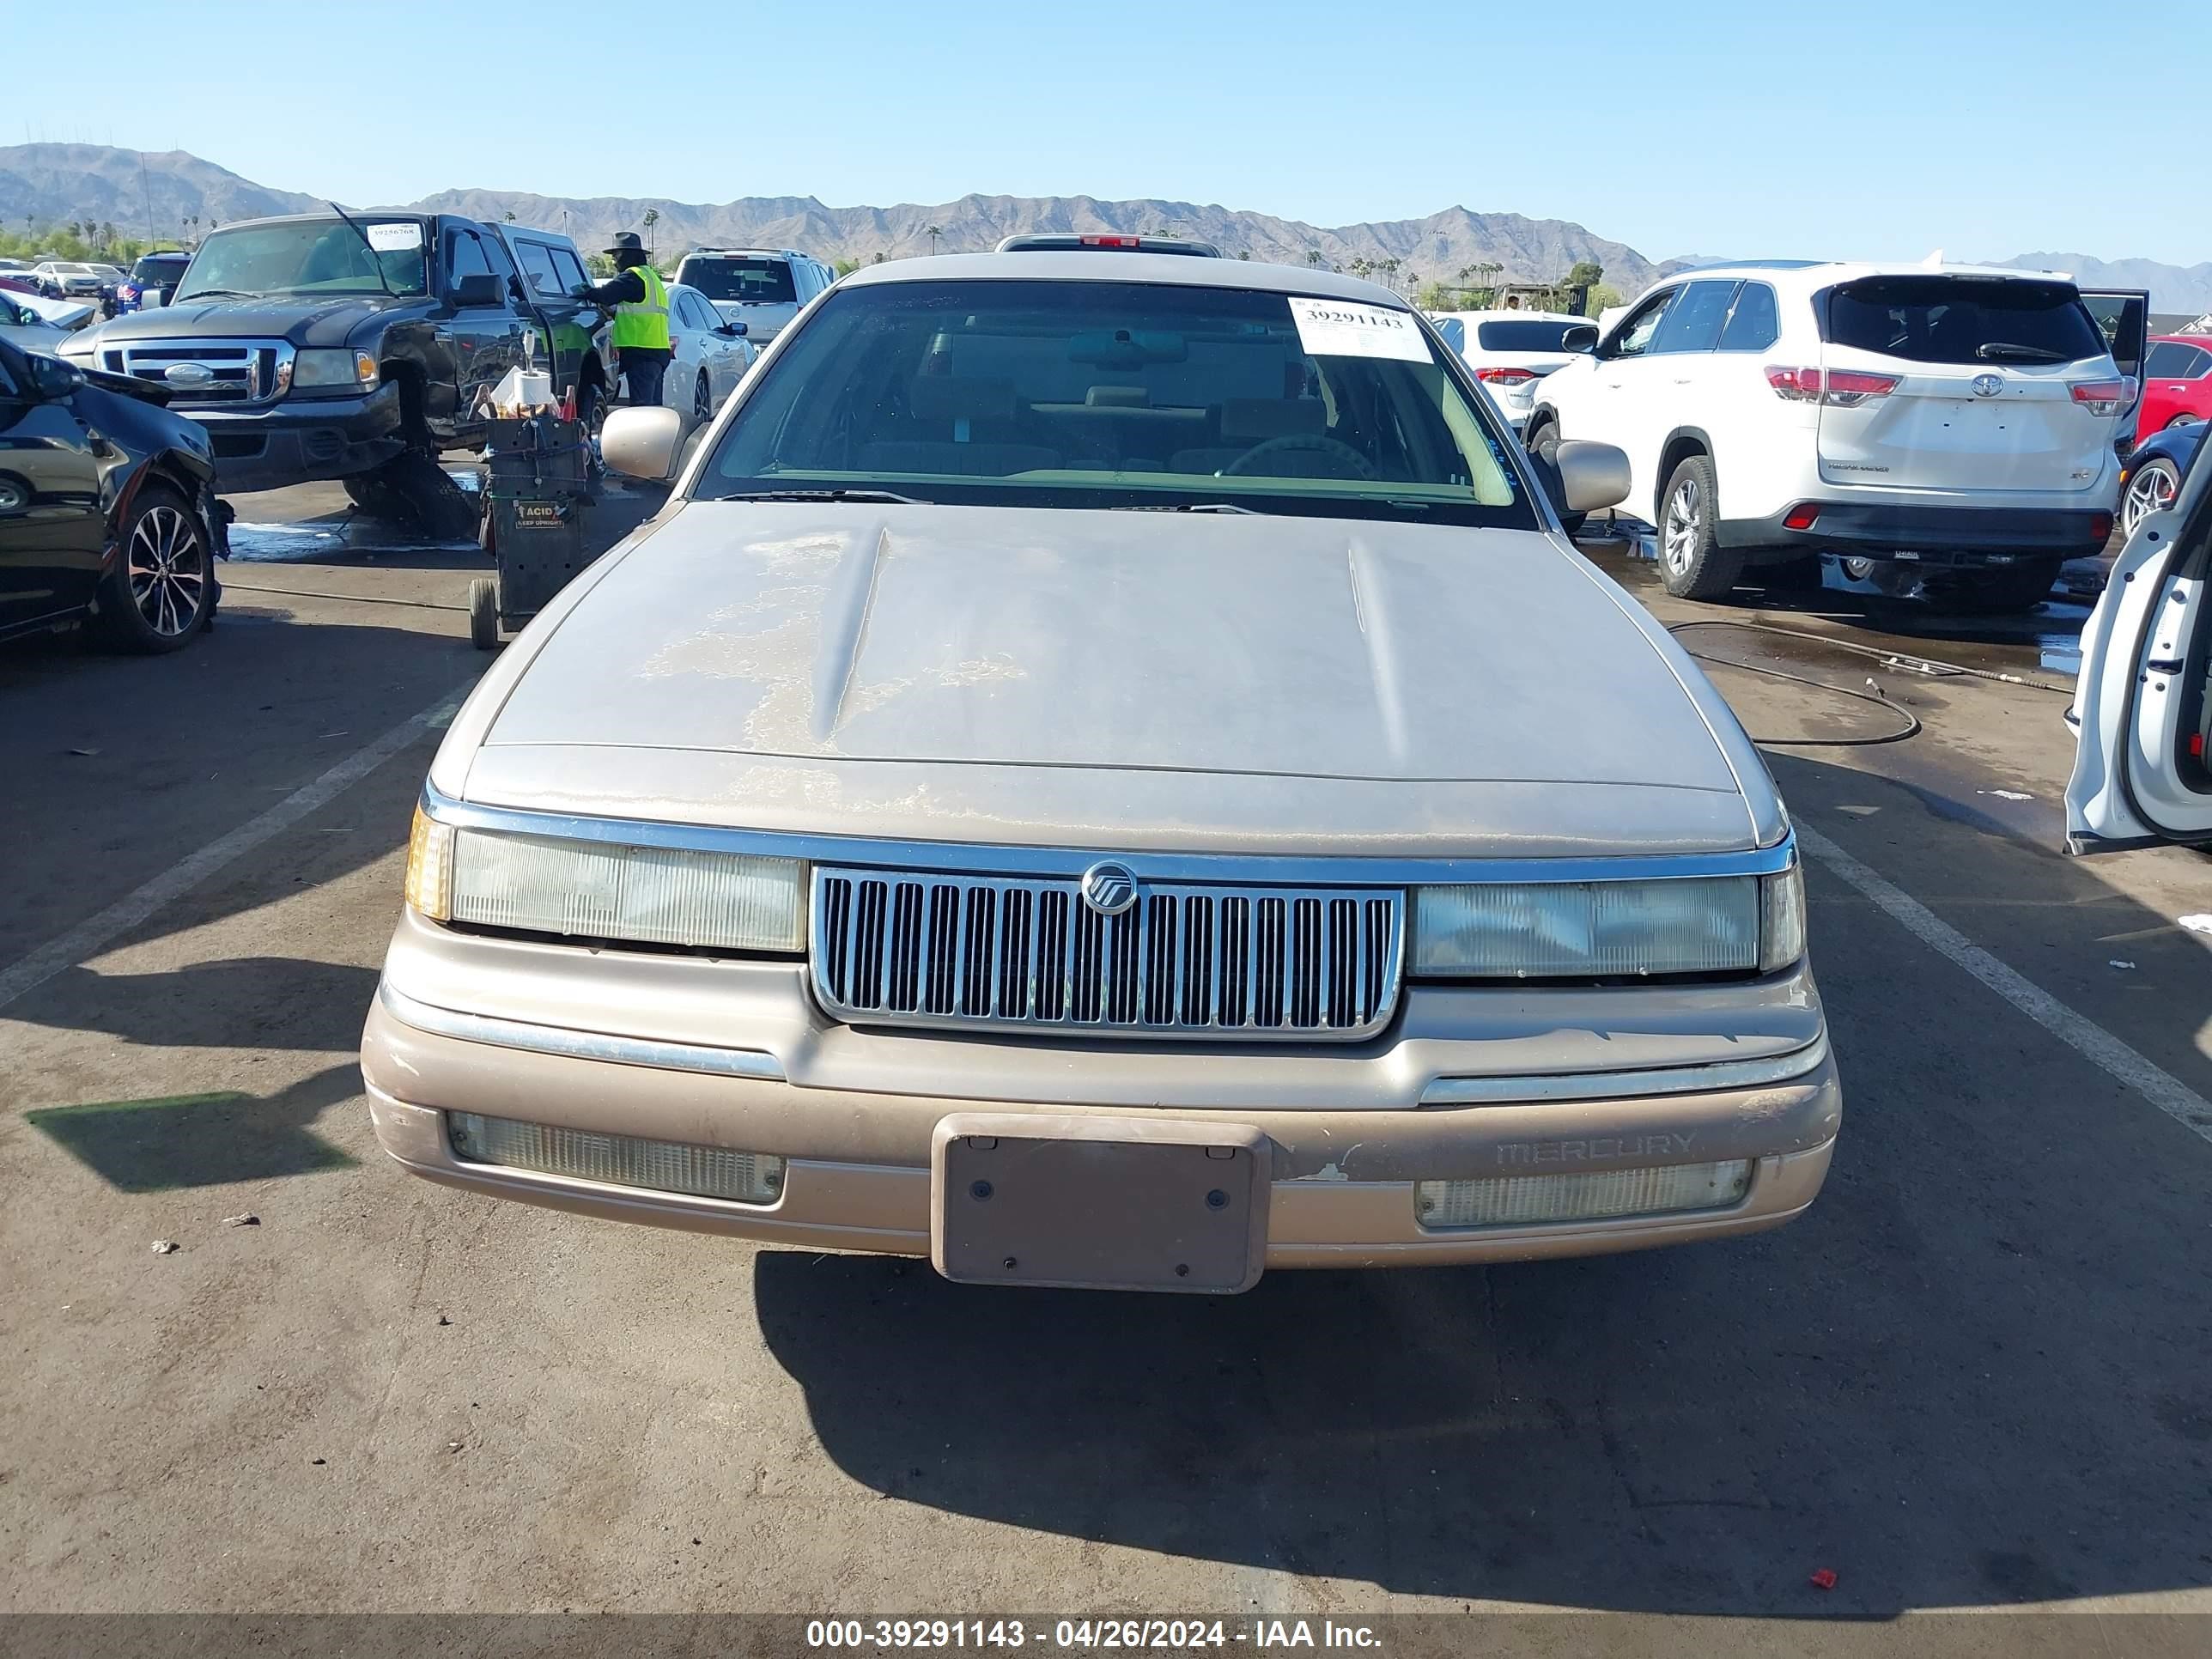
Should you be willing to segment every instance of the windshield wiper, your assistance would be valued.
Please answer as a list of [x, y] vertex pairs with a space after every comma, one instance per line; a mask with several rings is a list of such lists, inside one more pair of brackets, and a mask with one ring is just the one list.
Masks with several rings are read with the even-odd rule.
[[849, 501], [853, 502], [915, 505], [930, 504], [921, 499], [884, 489], [828, 488], [807, 489], [798, 489], [730, 492], [708, 498], [719, 501]]
[[1989, 342], [1976, 347], [1976, 357], [1984, 361], [2006, 361], [2035, 362], [2061, 362], [2071, 360], [2067, 353], [2044, 348], [2008, 342]]
[[258, 294], [249, 291], [216, 288], [210, 288], [194, 291], [187, 295], [182, 295], [171, 303], [178, 304], [208, 297], [263, 297]]
[[1156, 504], [1121, 504], [1109, 510], [1157, 512], [1179, 512], [1261, 516], [1259, 509], [1241, 504], [1218, 501]]
[[374, 246], [362, 228], [333, 200], [329, 204], [342, 220], [355, 232], [369, 256], [372, 270], [386, 297], [395, 297], [384, 274], [381, 260]]

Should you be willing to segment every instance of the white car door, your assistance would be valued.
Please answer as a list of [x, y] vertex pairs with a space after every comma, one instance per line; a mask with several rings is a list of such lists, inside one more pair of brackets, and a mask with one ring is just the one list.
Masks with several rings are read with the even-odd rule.
[[1666, 363], [1650, 355], [1653, 340], [1682, 288], [1673, 285], [1645, 297], [1600, 346], [1589, 375], [1574, 387], [1574, 404], [1561, 410], [1560, 436], [1614, 444], [1628, 455], [1632, 492], [1622, 506], [1627, 515], [1654, 520], [1656, 492], [1662, 481], [1656, 477], [1661, 424], [1666, 405], [1659, 384]]
[[2080, 854], [2157, 844], [2212, 845], [2212, 466], [2193, 467], [2172, 510], [2146, 516], [2130, 537], [2083, 632], [2075, 702], [2066, 716], [2077, 738], [2076, 763], [2067, 789], [2067, 851]]

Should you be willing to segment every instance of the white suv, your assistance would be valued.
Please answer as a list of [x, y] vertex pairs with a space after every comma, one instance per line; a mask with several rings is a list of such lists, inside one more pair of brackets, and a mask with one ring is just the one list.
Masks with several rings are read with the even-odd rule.
[[1714, 599], [1729, 592], [1747, 565], [1794, 563], [1814, 570], [1823, 549], [1894, 572], [1903, 566], [1957, 585], [1982, 609], [2025, 610], [2046, 595], [2063, 560], [2100, 552], [2110, 537], [2119, 481], [2115, 439], [2136, 393], [2074, 283], [2048, 275], [1955, 266], [1771, 263], [1687, 271], [1653, 289], [1617, 321], [1595, 350], [1539, 381], [1525, 435], [1532, 449], [1551, 439], [1594, 440], [1618, 446], [1630, 457], [1632, 490], [1625, 509], [1656, 525], [1665, 586], [1678, 596]]
[[745, 324], [747, 339], [762, 349], [817, 295], [834, 284], [836, 273], [823, 262], [791, 249], [701, 249], [685, 254], [673, 280], [696, 290], [712, 303], [725, 324]]

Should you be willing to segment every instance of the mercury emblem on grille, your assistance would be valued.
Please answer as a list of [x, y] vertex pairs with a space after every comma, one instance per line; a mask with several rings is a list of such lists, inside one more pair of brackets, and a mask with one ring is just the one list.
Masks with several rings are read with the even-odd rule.
[[1124, 865], [1110, 861], [1096, 864], [1085, 872], [1080, 885], [1081, 896], [1092, 909], [1107, 915], [1119, 915], [1129, 909], [1137, 898], [1137, 883], [1133, 873]]

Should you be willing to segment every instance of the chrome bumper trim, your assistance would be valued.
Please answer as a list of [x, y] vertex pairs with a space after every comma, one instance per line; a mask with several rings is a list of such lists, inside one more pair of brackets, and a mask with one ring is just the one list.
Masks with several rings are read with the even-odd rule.
[[1673, 1068], [1545, 1076], [1437, 1079], [1424, 1090], [1419, 1103], [1424, 1106], [1560, 1102], [1712, 1091], [1784, 1083], [1815, 1070], [1828, 1059], [1829, 1045], [1825, 1032], [1809, 1044], [1781, 1055], [1755, 1060]]
[[667, 1043], [459, 1012], [422, 1003], [397, 991], [388, 982], [380, 984], [379, 999], [385, 1009], [400, 1023], [432, 1035], [559, 1056], [661, 1069], [775, 1081], [786, 1080], [785, 1070], [775, 1055], [764, 1051]]

